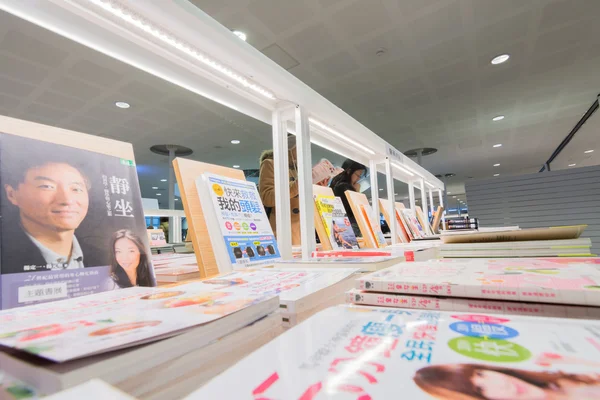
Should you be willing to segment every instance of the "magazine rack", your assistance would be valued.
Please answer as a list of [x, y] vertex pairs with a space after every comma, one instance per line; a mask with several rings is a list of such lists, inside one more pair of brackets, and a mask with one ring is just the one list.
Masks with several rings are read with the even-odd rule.
[[[444, 184], [429, 172], [405, 156], [388, 143], [256, 49], [241, 40], [226, 28], [189, 2], [133, 2], [122, 0], [49, 0], [42, 2], [27, 2], [19, 0], [0, 0], [0, 8], [11, 13], [145, 71], [273, 126], [273, 144], [274, 152], [278, 242], [283, 258], [291, 258], [292, 251], [286, 137], [289, 132], [296, 134], [297, 138], [302, 245], [303, 258], [308, 258], [315, 248], [310, 143], [315, 144], [370, 166], [371, 170], [386, 173], [388, 193], [393, 193], [393, 179], [408, 182], [411, 195], [411, 207], [414, 206], [414, 186], [419, 185], [425, 210], [428, 190], [431, 204], [432, 191], [438, 191], [441, 201]], [[379, 212], [376, 173], [371, 173], [374, 218]], [[397, 225], [391, 225], [393, 243], [397, 241]], [[389, 213], [393, 211], [391, 201]]]

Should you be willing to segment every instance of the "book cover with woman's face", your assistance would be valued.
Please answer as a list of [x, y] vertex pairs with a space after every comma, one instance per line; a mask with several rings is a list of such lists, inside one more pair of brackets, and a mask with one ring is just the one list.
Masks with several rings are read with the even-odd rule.
[[0, 185], [1, 247], [0, 260], [2, 309], [90, 294], [119, 287], [154, 285], [154, 275], [152, 270], [139, 186], [135, 164], [132, 160], [124, 160], [117, 157], [29, 138], [0, 133]]

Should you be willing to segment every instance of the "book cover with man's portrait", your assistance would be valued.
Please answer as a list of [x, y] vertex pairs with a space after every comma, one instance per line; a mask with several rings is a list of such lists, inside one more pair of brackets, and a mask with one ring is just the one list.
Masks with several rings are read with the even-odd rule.
[[131, 286], [155, 286], [155, 281], [145, 224], [135, 163], [131, 160], [11, 134], [0, 133], [0, 212], [1, 230], [0, 270], [2, 309], [79, 296]]

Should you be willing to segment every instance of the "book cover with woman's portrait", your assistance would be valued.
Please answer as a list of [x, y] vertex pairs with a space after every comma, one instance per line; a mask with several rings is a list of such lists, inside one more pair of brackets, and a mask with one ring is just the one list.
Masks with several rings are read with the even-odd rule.
[[155, 285], [135, 163], [131, 160], [78, 148], [0, 132], [0, 187], [1, 245], [0, 262], [2, 309], [90, 294], [123, 287]]

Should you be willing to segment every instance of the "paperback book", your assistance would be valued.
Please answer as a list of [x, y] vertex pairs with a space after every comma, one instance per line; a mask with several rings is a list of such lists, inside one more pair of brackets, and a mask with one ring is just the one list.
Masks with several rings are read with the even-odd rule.
[[379, 400], [397, 398], [415, 400], [424, 399], [600, 399], [600, 346], [597, 339], [600, 334], [600, 321], [516, 316], [502, 316], [483, 313], [469, 313], [366, 307], [338, 306], [322, 311], [269, 343], [184, 399], [189, 400], [218, 399], [298, 399], [307, 400], [330, 399], [368, 399]]
[[481, 312], [495, 314], [505, 314], [550, 317], [592, 319], [600, 319], [600, 307], [594, 307], [574, 306], [558, 304], [528, 303], [512, 301], [487, 300], [415, 295], [408, 295], [393, 293], [370, 292], [353, 289], [346, 293], [346, 302], [350, 304], [403, 308], [444, 311], [473, 312]]
[[374, 241], [379, 248], [383, 248], [387, 246], [387, 242], [382, 232], [381, 228], [379, 224], [379, 219], [375, 220], [371, 217], [373, 214], [373, 210], [369, 204], [364, 204], [360, 206], [363, 216], [365, 220], [369, 224], [369, 228], [371, 236], [373, 237]]
[[243, 268], [270, 265], [281, 258], [276, 240], [274, 235], [255, 183], [221, 176], [210, 173], [206, 173], [196, 179], [196, 184], [199, 196], [204, 209], [208, 229], [220, 272], [228, 272], [235, 268]]
[[81, 296], [131, 286], [155, 286], [155, 281], [138, 180], [131, 144], [110, 140], [0, 116], [0, 178], [2, 189], [0, 195], [1, 236], [0, 247], [0, 308], [5, 309]]
[[600, 270], [596, 265], [569, 259], [563, 261], [559, 259], [479, 259], [463, 261], [442, 262], [436, 261], [401, 264], [357, 278], [357, 289], [376, 292], [483, 299], [492, 299], [529, 302], [550, 303], [570, 305], [600, 306]]
[[[283, 269], [269, 268], [258, 270], [238, 271], [202, 281], [205, 284], [214, 286], [223, 289], [234, 286], [256, 296], [279, 296], [282, 313], [299, 313], [311, 308], [328, 296], [320, 292], [330, 288], [335, 285], [352, 277], [361, 270], [356, 268], [322, 269], [318, 268], [306, 269], [297, 269], [289, 268]], [[310, 297], [316, 294], [320, 295], [315, 298]]]
[[323, 223], [327, 237], [328, 238], [332, 249], [336, 250], [347, 249], [345, 250], [358, 249], [358, 243], [345, 210], [342, 202], [340, 198], [332, 196], [315, 195], [315, 203], [320, 217]]
[[280, 261], [275, 264], [275, 268], [360, 268], [361, 271], [376, 271], [404, 261], [404, 256], [373, 256], [361, 257], [359, 252], [356, 257], [332, 257], [312, 258], [308, 260], [297, 259]]

